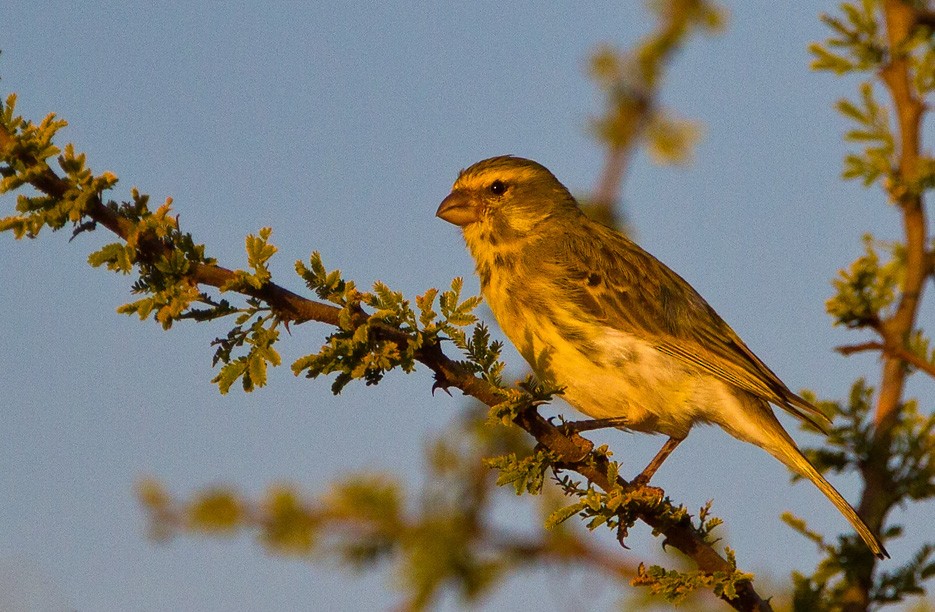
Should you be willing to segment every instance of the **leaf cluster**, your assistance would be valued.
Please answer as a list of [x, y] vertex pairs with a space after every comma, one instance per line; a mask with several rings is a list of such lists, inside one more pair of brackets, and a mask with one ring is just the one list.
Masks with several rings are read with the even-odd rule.
[[[663, 497], [660, 490], [652, 487], [623, 485], [618, 478], [619, 466], [617, 462], [606, 460], [607, 478], [613, 485], [607, 490], [602, 490], [589, 483], [585, 486], [570, 476], [557, 473], [555, 478], [567, 497], [578, 498], [577, 502], [558, 509], [547, 518], [546, 525], [553, 528], [577, 514], [584, 521], [587, 528], [593, 530], [605, 525], [614, 531], [618, 540], [622, 543], [633, 526], [643, 512], [650, 512], [659, 519], [662, 525], [682, 523], [689, 523], [691, 517], [683, 506], [675, 506], [668, 497]], [[611, 454], [605, 445], [593, 450], [592, 457], [607, 459]], [[710, 522], [710, 528], [692, 528], [703, 537], [717, 524], [717, 520], [704, 516]], [[659, 533], [659, 526], [653, 532]]]
[[249, 234], [245, 240], [245, 249], [247, 256], [247, 262], [252, 271], [236, 270], [232, 279], [221, 287], [221, 291], [243, 292], [262, 289], [271, 280], [272, 276], [269, 270], [269, 261], [279, 249], [269, 242], [272, 231], [271, 227], [264, 227], [256, 234]]
[[[191, 281], [190, 275], [193, 264], [213, 264], [215, 260], [205, 256], [205, 246], [195, 243], [190, 234], [180, 232], [177, 220], [169, 215], [172, 203], [170, 198], [153, 213], [148, 208], [149, 196], [140, 193], [135, 188], [131, 190], [131, 201], [121, 203], [109, 202], [108, 206], [119, 216], [132, 221], [125, 242], [112, 243], [89, 255], [88, 262], [94, 267], [105, 266], [112, 271], [130, 275], [135, 265], [138, 271], [138, 278], [132, 286], [132, 293], [147, 296], [117, 308], [120, 314], [137, 315], [142, 321], [152, 316], [165, 329], [170, 329], [175, 321], [190, 318], [209, 320], [233, 311], [228, 303], [214, 302]], [[84, 224], [79, 226], [78, 232], [91, 229], [94, 225]], [[208, 308], [192, 309], [194, 303], [205, 304]]]
[[821, 21], [833, 32], [824, 43], [813, 43], [808, 47], [814, 58], [811, 65], [812, 69], [830, 71], [839, 75], [855, 71], [872, 71], [878, 69], [887, 57], [887, 47], [878, 26], [877, 14], [879, 9], [880, 0], [860, 0], [860, 2], [847, 2], [840, 5], [842, 16], [834, 16], [826, 14], [821, 15]]
[[96, 176], [87, 168], [85, 154], [76, 154], [72, 145], [66, 146], [64, 152], [53, 144], [54, 135], [68, 123], [50, 114], [37, 125], [15, 114], [16, 96], [10, 93], [0, 114], [0, 122], [14, 138], [3, 147], [7, 163], [0, 168], [0, 193], [10, 193], [36, 182], [44, 182], [49, 166], [47, 160], [57, 157], [57, 163], [68, 179], [70, 187], [60, 198], [42, 193], [34, 195], [21, 194], [17, 195], [16, 210], [19, 214], [0, 219], [0, 231], [11, 231], [17, 239], [38, 236], [44, 226], [56, 231], [68, 223], [77, 223], [82, 219], [91, 200], [117, 182], [116, 176], [108, 172]]
[[736, 556], [733, 550], [726, 548], [726, 554], [731, 570], [708, 573], [697, 571], [682, 571], [670, 570], [654, 565], [647, 568], [641, 563], [638, 569], [638, 575], [630, 582], [635, 586], [647, 586], [653, 594], [662, 596], [668, 602], [678, 604], [691, 594], [700, 589], [711, 590], [716, 596], [734, 600], [738, 596], [738, 583], [751, 581], [755, 578], [753, 574], [740, 571], [736, 567]]
[[[630, 147], [644, 131], [652, 160], [661, 165], [684, 163], [689, 161], [693, 150], [702, 135], [701, 126], [696, 122], [678, 117], [670, 110], [655, 108], [650, 95], [650, 83], [638, 81], [637, 75], [642, 72], [634, 66], [641, 64], [629, 54], [605, 45], [592, 56], [590, 70], [592, 78], [605, 93], [606, 100], [604, 114], [591, 120], [591, 129], [598, 140], [612, 148], [623, 149]], [[653, 79], [662, 66], [663, 56], [645, 56], [640, 58], [644, 64], [643, 69], [651, 75], [643, 78]]]
[[867, 82], [861, 84], [859, 101], [855, 102], [845, 99], [838, 100], [836, 107], [840, 113], [857, 125], [845, 133], [845, 141], [865, 145], [862, 153], [850, 153], [845, 156], [842, 177], [846, 179], [860, 179], [867, 188], [883, 176], [890, 183], [898, 179], [895, 169], [895, 142], [886, 108], [876, 101], [872, 84]]
[[652, 3], [651, 7], [657, 15], [659, 27], [632, 51], [623, 51], [607, 45], [601, 47], [592, 55], [589, 65], [590, 76], [605, 95], [605, 110], [600, 117], [592, 119], [591, 128], [598, 140], [612, 149], [627, 150], [644, 134], [652, 157], [659, 164], [672, 164], [687, 162], [702, 133], [696, 122], [676, 117], [673, 112], [658, 107], [655, 98], [666, 64], [673, 53], [695, 32], [716, 32], [722, 29], [725, 19], [723, 11], [713, 3], [703, 0], [671, 0]]
[[[272, 346], [279, 340], [278, 321], [273, 314], [262, 314], [266, 309], [257, 300], [249, 299], [247, 307], [235, 318], [235, 325], [224, 338], [216, 338], [212, 344], [218, 347], [215, 353], [213, 364], [223, 363], [219, 372], [212, 380], [218, 387], [221, 394], [226, 394], [237, 380], [241, 381], [243, 390], [248, 393], [266, 384], [268, 367], [281, 365], [280, 353]], [[247, 347], [246, 353], [236, 356], [232, 355], [233, 351]]]
[[543, 384], [532, 375], [527, 375], [526, 379], [520, 380], [514, 388], [502, 389], [503, 401], [490, 407], [488, 413], [488, 422], [492, 424], [512, 425], [516, 419], [521, 413], [551, 401], [555, 395], [560, 395], [563, 390]]
[[283, 484], [272, 486], [257, 503], [247, 499], [233, 488], [213, 487], [199, 492], [187, 501], [174, 500], [158, 481], [145, 480], [138, 487], [138, 496], [149, 515], [151, 536], [162, 541], [184, 532], [199, 533], [212, 536], [233, 535], [244, 529], [257, 529], [259, 539], [270, 552], [294, 556], [306, 556], [312, 554], [330, 538], [329, 529], [337, 525], [349, 525], [360, 528], [353, 539], [343, 542], [342, 557], [354, 564], [364, 564], [376, 558], [391, 545], [397, 531], [402, 509], [401, 487], [391, 478], [373, 476], [350, 478], [336, 485], [317, 502], [311, 503], [304, 500], [294, 487]]
[[[322, 298], [339, 306], [341, 310], [338, 329], [328, 336], [320, 351], [300, 358], [291, 365], [294, 374], [314, 378], [324, 374], [338, 373], [331, 389], [337, 395], [351, 380], [362, 380], [369, 385], [378, 383], [389, 370], [398, 367], [407, 372], [414, 370], [419, 351], [429, 344], [437, 344], [445, 335], [469, 355], [475, 371], [483, 372], [491, 380], [498, 380], [502, 365], [498, 362], [500, 344], [491, 344], [485, 328], [476, 329], [469, 342], [462, 328], [478, 322], [473, 311], [481, 301], [477, 295], [462, 300], [461, 293], [463, 283], [460, 278], [453, 279], [450, 290], [440, 293], [435, 288], [416, 298], [416, 311], [402, 295], [378, 281], [371, 292], [359, 292], [352, 281], [345, 281], [338, 271], [327, 271], [317, 252], [312, 254], [308, 266], [298, 261], [295, 268], [307, 285]], [[364, 314], [363, 305], [372, 308], [371, 314]], [[435, 311], [436, 299], [441, 316]]]
[[[560, 562], [579, 565], [618, 580], [634, 574], [628, 567], [612, 563], [567, 531], [536, 529], [519, 532], [500, 525], [495, 516], [491, 471], [482, 464], [483, 457], [506, 452], [528, 456], [532, 452], [526, 439], [516, 427], [489, 426], [481, 408], [471, 408], [455, 426], [426, 447], [427, 477], [423, 490], [409, 493], [395, 477], [379, 474], [348, 475], [333, 484], [323, 493], [310, 498], [291, 485], [276, 485], [254, 501], [232, 488], [214, 487], [200, 491], [187, 500], [175, 499], [156, 481], [141, 482], [137, 493], [148, 515], [152, 537], [163, 540], [185, 534], [224, 538], [244, 531], [253, 533], [269, 552], [307, 559], [338, 559], [359, 572], [392, 563], [407, 609], [424, 609], [439, 599], [443, 590], [454, 590], [464, 602], [476, 602], [509, 574], [538, 563]], [[556, 504], [555, 487], [549, 488], [538, 499]]]
[[[832, 612], [845, 609], [851, 599], [852, 586], [857, 577], [869, 571], [872, 561], [860, 539], [854, 535], [840, 536], [836, 544], [831, 544], [819, 533], [809, 529], [806, 522], [802, 519], [787, 513], [781, 518], [800, 534], [813, 541], [824, 554], [811, 576], [797, 571], [792, 572], [793, 594], [792, 601], [794, 610], [822, 612]], [[877, 572], [868, 590], [868, 605], [875, 608], [904, 601], [908, 597], [925, 595], [924, 582], [935, 575], [934, 547], [930, 542], [921, 545], [915, 555], [903, 565]], [[897, 537], [902, 534], [902, 528], [895, 526], [887, 529], [887, 537]]]
[[[913, 86], [922, 98], [935, 89], [935, 48], [932, 44], [932, 30], [930, 25], [917, 24], [906, 39], [892, 47], [886, 41], [880, 17], [882, 7], [881, 0], [862, 0], [842, 3], [840, 16], [822, 15], [821, 19], [832, 31], [826, 42], [810, 44], [809, 50], [813, 56], [812, 69], [837, 74], [866, 73], [876, 77], [896, 60], [905, 62]], [[845, 155], [842, 177], [846, 179], [860, 179], [867, 187], [881, 179], [895, 202], [905, 195], [917, 195], [935, 186], [935, 162], [929, 154], [920, 154], [914, 177], [900, 174], [895, 145], [896, 140], [886, 108], [876, 100], [872, 83], [866, 80], [861, 85], [857, 101], [842, 99], [836, 105], [837, 110], [856, 125], [845, 133], [845, 140], [864, 146], [863, 150]]]
[[[188, 317], [202, 322], [236, 313], [235, 324], [225, 337], [217, 337], [212, 344], [217, 347], [212, 365], [223, 364], [217, 375], [212, 380], [223, 394], [228, 393], [233, 384], [239, 380], [245, 393], [266, 385], [268, 366], [281, 366], [281, 356], [274, 346], [279, 339], [280, 318], [259, 298], [249, 297], [243, 307], [235, 309], [227, 301], [209, 302], [212, 308], [188, 313]], [[271, 280], [269, 261], [278, 249], [270, 243], [271, 228], [265, 227], [256, 234], [248, 235], [245, 240], [247, 262], [252, 271], [235, 270], [230, 280], [220, 287], [221, 291], [244, 293], [263, 289]], [[237, 355], [234, 351], [242, 351], [245, 347], [247, 352]], [[208, 302], [208, 298], [202, 295], [202, 301]]]
[[[848, 269], [839, 271], [837, 278], [832, 281], [836, 293], [826, 301], [826, 311], [833, 317], [835, 325], [843, 325], [851, 328], [876, 327], [890, 315], [889, 311], [897, 297], [905, 275], [905, 260], [903, 248], [897, 243], [882, 243], [876, 240], [867, 233], [863, 238], [865, 253], [853, 261]], [[882, 261], [877, 248], [882, 247], [889, 251], [890, 256], [886, 261]]]
[[[921, 501], [935, 497], [935, 414], [924, 415], [920, 412], [915, 401], [909, 401], [901, 408], [901, 420], [892, 430], [892, 452], [886, 467], [886, 487], [879, 502], [890, 507], [910, 500]], [[851, 387], [848, 402], [816, 401], [812, 393], [804, 393], [806, 398], [836, 421], [822, 448], [803, 448], [803, 452], [820, 472], [864, 472], [873, 460], [875, 428], [872, 423], [872, 403], [874, 391], [862, 378]], [[839, 535], [835, 544], [830, 542], [821, 534], [809, 529], [804, 520], [787, 513], [782, 519], [799, 533], [816, 544], [823, 556], [811, 577], [795, 572], [793, 576], [795, 609], [834, 610], [846, 600], [848, 590], [854, 578], [872, 567], [872, 560], [859, 538], [855, 534]], [[922, 541], [912, 560], [899, 567], [875, 573], [869, 595], [871, 603], [879, 605], [898, 602], [909, 596], [923, 594], [922, 582], [935, 574], [935, 562], [930, 561], [935, 543]], [[882, 535], [886, 539], [900, 537], [904, 531], [900, 525], [890, 525]]]
[[519, 496], [525, 492], [536, 496], [541, 490], [545, 481], [546, 472], [552, 468], [557, 458], [555, 454], [548, 450], [537, 449], [533, 453], [521, 458], [514, 453], [484, 460], [484, 464], [488, 467], [497, 470], [499, 475], [496, 482], [498, 486], [512, 485]]

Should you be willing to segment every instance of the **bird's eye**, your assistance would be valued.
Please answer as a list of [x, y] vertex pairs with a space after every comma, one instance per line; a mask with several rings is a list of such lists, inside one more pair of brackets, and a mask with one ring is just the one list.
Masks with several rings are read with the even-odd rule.
[[489, 188], [492, 193], [496, 195], [502, 195], [506, 191], [507, 185], [502, 181], [498, 179], [491, 183]]

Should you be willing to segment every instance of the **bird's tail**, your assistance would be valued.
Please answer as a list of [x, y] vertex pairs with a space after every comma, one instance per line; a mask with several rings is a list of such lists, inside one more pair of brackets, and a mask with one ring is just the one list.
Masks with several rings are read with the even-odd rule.
[[711, 419], [719, 424], [733, 436], [763, 448], [797, 474], [811, 481], [834, 505], [847, 520], [873, 553], [880, 559], [890, 557], [882, 544], [853, 508], [840, 494], [815, 468], [799, 450], [794, 441], [782, 426], [766, 401], [748, 394], [734, 396], [740, 401], [740, 410], [733, 412], [730, 419]]
[[880, 541], [861, 518], [854, 509], [843, 497], [815, 468], [799, 450], [793, 441], [777, 422], [782, 434], [780, 441], [765, 445], [764, 448], [793, 471], [812, 482], [834, 505], [848, 521], [878, 559], [889, 558], [889, 555]]

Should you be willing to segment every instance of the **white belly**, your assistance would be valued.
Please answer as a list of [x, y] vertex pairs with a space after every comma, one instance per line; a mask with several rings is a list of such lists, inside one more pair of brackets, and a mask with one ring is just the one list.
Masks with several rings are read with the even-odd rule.
[[522, 338], [512, 338], [539, 377], [565, 389], [563, 398], [582, 413], [593, 418], [624, 417], [627, 421], [626, 429], [649, 433], [659, 433], [678, 438], [684, 438], [694, 423], [719, 421], [717, 406], [737, 403], [732, 390], [719, 380], [690, 368], [682, 362], [657, 350], [647, 343], [633, 336], [608, 328], [591, 339], [597, 350], [593, 353], [582, 352], [579, 346], [557, 339], [561, 336], [541, 320], [534, 328], [537, 332]]
[[679, 363], [640, 340], [614, 330], [607, 330], [597, 342], [601, 348], [601, 358], [592, 359], [566, 344], [557, 351], [554, 370], [562, 385], [566, 385], [565, 400], [592, 418], [623, 417], [627, 419], [629, 429], [683, 438], [699, 416], [694, 400], [698, 380]]
[[660, 433], [683, 439], [694, 423], [715, 422], [727, 426], [725, 415], [735, 414], [742, 409], [735, 390], [722, 381], [656, 349], [644, 340], [609, 327], [601, 327], [598, 321], [585, 322], [566, 318], [568, 311], [534, 307], [534, 291], [524, 291], [525, 287], [508, 285], [503, 277], [494, 275], [485, 296], [502, 329], [542, 381], [565, 389], [563, 398], [582, 413], [593, 418], [624, 417], [627, 421], [626, 429], [649, 433]]

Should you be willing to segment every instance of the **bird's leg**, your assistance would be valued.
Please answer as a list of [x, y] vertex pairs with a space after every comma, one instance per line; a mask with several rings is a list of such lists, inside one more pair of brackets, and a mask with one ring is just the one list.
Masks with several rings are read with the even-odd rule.
[[670, 437], [663, 446], [657, 453], [643, 471], [633, 480], [633, 485], [637, 487], [647, 485], [650, 479], [662, 464], [681, 442], [685, 438], [678, 438]]
[[612, 417], [601, 419], [589, 419], [577, 421], [572, 421], [564, 423], [560, 428], [576, 433], [605, 428], [612, 428], [625, 427], [628, 420], [624, 417]]

